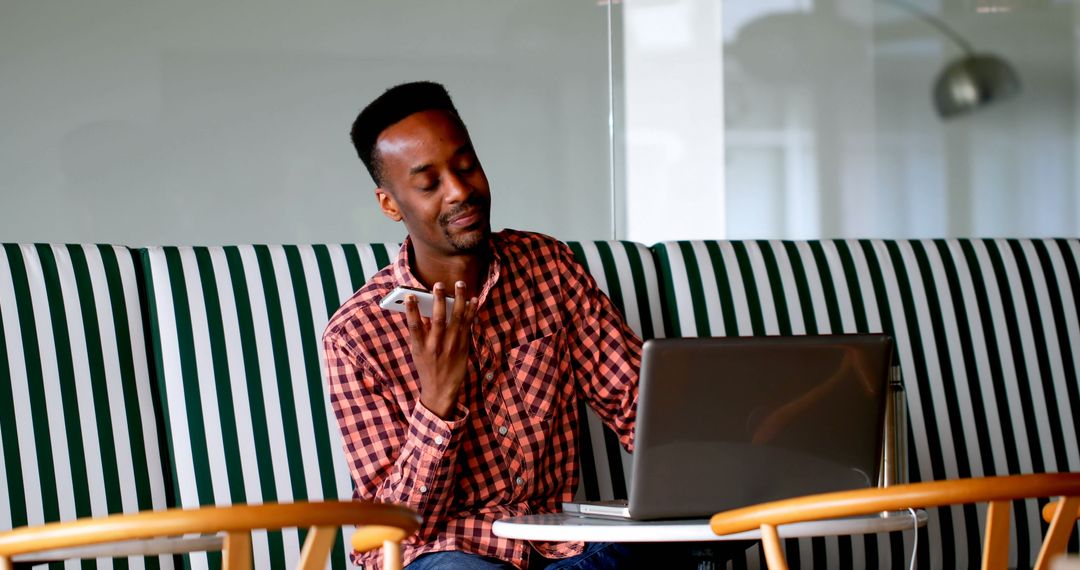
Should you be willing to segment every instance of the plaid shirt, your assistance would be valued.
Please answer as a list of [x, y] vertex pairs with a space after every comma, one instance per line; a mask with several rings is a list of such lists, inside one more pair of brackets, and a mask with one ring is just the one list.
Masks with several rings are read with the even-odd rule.
[[[403, 504], [419, 512], [424, 520], [420, 531], [402, 546], [405, 564], [427, 552], [459, 550], [502, 559], [525, 569], [531, 552], [528, 542], [495, 537], [490, 525], [500, 518], [557, 511], [561, 501], [571, 499], [577, 484], [578, 397], [584, 397], [629, 450], [633, 445], [641, 343], [567, 246], [545, 235], [506, 230], [491, 236], [492, 258], [471, 332], [470, 361], [461, 405], [452, 419], [443, 420], [419, 403], [419, 381], [410, 353], [405, 314], [381, 309], [377, 303], [397, 285], [423, 287], [410, 270], [408, 237], [395, 262], [379, 272], [335, 313], [324, 334], [331, 402], [338, 419], [357, 498]], [[554, 559], [581, 553], [584, 544], [578, 543], [533, 543], [538, 552]], [[380, 563], [376, 553], [356, 555], [355, 562], [378, 568]]]

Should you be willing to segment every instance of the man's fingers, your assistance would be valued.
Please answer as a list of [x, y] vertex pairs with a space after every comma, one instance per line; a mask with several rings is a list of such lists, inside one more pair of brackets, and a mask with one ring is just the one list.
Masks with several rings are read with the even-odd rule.
[[432, 315], [430, 321], [430, 332], [434, 335], [436, 340], [440, 338], [446, 327], [446, 301], [444, 285], [440, 282], [436, 282], [433, 287], [433, 300]]
[[426, 329], [419, 311], [418, 300], [415, 295], [408, 295], [405, 300], [405, 312], [407, 324], [412, 342], [414, 347], [423, 346], [426, 338]]
[[465, 294], [466, 288], [465, 281], [456, 281], [454, 295], [455, 303], [452, 312], [452, 321], [456, 322], [462, 319], [465, 311]]

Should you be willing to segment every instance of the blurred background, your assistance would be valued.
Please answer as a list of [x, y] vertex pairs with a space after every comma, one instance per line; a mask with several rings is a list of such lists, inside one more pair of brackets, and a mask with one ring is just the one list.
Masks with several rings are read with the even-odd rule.
[[[392, 84], [423, 78], [443, 82], [454, 96], [492, 183], [494, 226], [542, 231], [564, 239], [629, 239], [646, 243], [686, 238], [971, 237], [1077, 236], [1080, 225], [1077, 92], [1080, 20], [1076, 0], [504, 0], [233, 1], [141, 2], [118, 0], [29, 2], [0, 0], [0, 241], [153, 244], [323, 243], [401, 240], [405, 229], [384, 219], [375, 204], [372, 182], [348, 142], [348, 129], [358, 110]], [[999, 67], [990, 70], [971, 63], [972, 57], [992, 57]]]

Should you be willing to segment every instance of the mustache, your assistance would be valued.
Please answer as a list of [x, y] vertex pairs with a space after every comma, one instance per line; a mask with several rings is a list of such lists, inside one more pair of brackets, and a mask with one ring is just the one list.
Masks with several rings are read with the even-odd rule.
[[450, 221], [468, 211], [472, 210], [483, 209], [487, 207], [488, 201], [482, 197], [474, 197], [460, 204], [443, 214], [439, 216], [438, 220], [441, 225], [448, 225]]

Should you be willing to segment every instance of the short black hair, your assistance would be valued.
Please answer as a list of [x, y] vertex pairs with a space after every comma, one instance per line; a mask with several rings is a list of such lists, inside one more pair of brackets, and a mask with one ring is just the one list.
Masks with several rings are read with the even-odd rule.
[[390, 88], [364, 108], [353, 123], [350, 136], [359, 157], [378, 186], [383, 186], [381, 162], [375, 151], [375, 147], [378, 137], [385, 129], [411, 115], [423, 111], [436, 110], [449, 112], [460, 121], [460, 118], [448, 92], [443, 85], [429, 81], [419, 81], [397, 85]]

